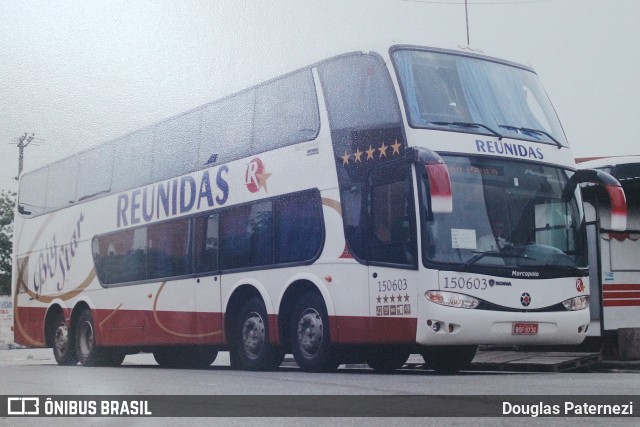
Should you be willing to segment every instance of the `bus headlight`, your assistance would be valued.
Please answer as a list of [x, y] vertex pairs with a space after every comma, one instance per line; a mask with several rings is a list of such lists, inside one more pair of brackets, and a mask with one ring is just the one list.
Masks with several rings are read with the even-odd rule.
[[425, 297], [430, 301], [434, 303], [451, 307], [473, 309], [479, 305], [480, 301], [477, 299], [468, 295], [450, 292], [438, 291], [432, 291], [434, 290], [425, 292]]
[[576, 311], [585, 309], [589, 307], [590, 300], [590, 296], [579, 296], [563, 301], [563, 304], [566, 310], [571, 311]]

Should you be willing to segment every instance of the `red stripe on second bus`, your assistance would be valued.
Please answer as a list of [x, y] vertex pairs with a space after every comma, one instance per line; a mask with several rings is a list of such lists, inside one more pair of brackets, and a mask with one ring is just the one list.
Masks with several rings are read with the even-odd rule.
[[604, 284], [603, 287], [603, 291], [607, 292], [608, 291], [640, 291], [640, 284]]
[[640, 284], [603, 284], [603, 301], [602, 303], [603, 307], [631, 307], [640, 306]]
[[632, 299], [609, 299], [603, 301], [603, 307], [627, 307], [640, 306], [640, 299], [630, 300]]

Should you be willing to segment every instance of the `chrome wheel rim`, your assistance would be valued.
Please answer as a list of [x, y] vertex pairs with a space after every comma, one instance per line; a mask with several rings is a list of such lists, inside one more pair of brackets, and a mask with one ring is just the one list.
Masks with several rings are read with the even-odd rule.
[[79, 346], [80, 352], [84, 355], [89, 355], [93, 349], [94, 345], [94, 333], [93, 328], [90, 322], [85, 322], [80, 326], [79, 341]]
[[54, 340], [54, 344], [58, 354], [65, 354], [68, 350], [69, 343], [68, 340], [68, 329], [65, 323], [60, 323], [57, 327], [55, 331]]
[[266, 334], [264, 322], [261, 316], [255, 312], [251, 312], [243, 324], [242, 331], [243, 347], [247, 356], [253, 359], [258, 357], [263, 347], [266, 338]]
[[323, 323], [322, 318], [319, 312], [312, 308], [308, 308], [303, 313], [299, 320], [297, 332], [299, 347], [304, 356], [308, 358], [314, 358], [320, 351], [323, 339]]

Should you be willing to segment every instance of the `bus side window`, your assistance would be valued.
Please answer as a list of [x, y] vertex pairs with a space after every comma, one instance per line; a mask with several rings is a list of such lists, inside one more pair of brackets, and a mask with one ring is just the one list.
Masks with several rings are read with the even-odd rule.
[[298, 194], [286, 196], [274, 203], [275, 222], [274, 226], [275, 236], [275, 263], [281, 263], [310, 260], [316, 256], [321, 246], [323, 234], [322, 223], [322, 207], [317, 192], [306, 192]]
[[251, 205], [242, 205], [225, 210], [220, 215], [220, 236], [221, 242], [220, 269], [228, 269], [246, 267], [250, 265], [250, 236], [247, 232], [251, 210]]
[[218, 271], [219, 235], [219, 215], [214, 213], [208, 216], [198, 217], [195, 222], [195, 269], [196, 273]]

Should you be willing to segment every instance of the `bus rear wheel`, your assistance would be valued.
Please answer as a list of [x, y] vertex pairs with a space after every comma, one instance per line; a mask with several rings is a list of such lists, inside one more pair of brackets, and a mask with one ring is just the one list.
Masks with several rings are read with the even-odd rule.
[[335, 352], [331, 347], [330, 340], [328, 316], [323, 299], [318, 293], [308, 293], [303, 295], [296, 305], [293, 311], [290, 326], [290, 342], [294, 359], [302, 370], [310, 372], [329, 372], [335, 370], [340, 364]]
[[236, 348], [235, 353], [238, 359], [239, 367], [248, 370], [273, 370], [278, 368], [284, 359], [284, 350], [271, 344], [269, 338], [269, 327], [267, 313], [264, 303], [259, 299], [254, 297], [248, 300], [242, 307], [237, 318], [236, 331], [234, 339]]
[[108, 366], [113, 367], [121, 365], [126, 355], [124, 350], [117, 348], [110, 348], [98, 347], [96, 344], [96, 335], [92, 316], [90, 310], [83, 310], [78, 317], [75, 328], [75, 352], [80, 363], [84, 366], [92, 367], [95, 366]]
[[76, 354], [81, 364], [85, 366], [99, 366], [103, 364], [104, 357], [98, 346], [96, 345], [94, 325], [90, 310], [83, 310], [78, 317], [75, 329], [76, 330], [75, 343]]
[[477, 346], [435, 346], [423, 348], [420, 352], [427, 366], [435, 371], [436, 373], [448, 375], [457, 373], [462, 369], [469, 365], [475, 356], [477, 350]]
[[73, 335], [67, 326], [64, 315], [61, 313], [55, 315], [54, 320], [49, 329], [49, 341], [52, 347], [55, 359], [58, 364], [64, 366], [72, 366], [78, 364], [78, 359], [76, 355], [74, 339]]

